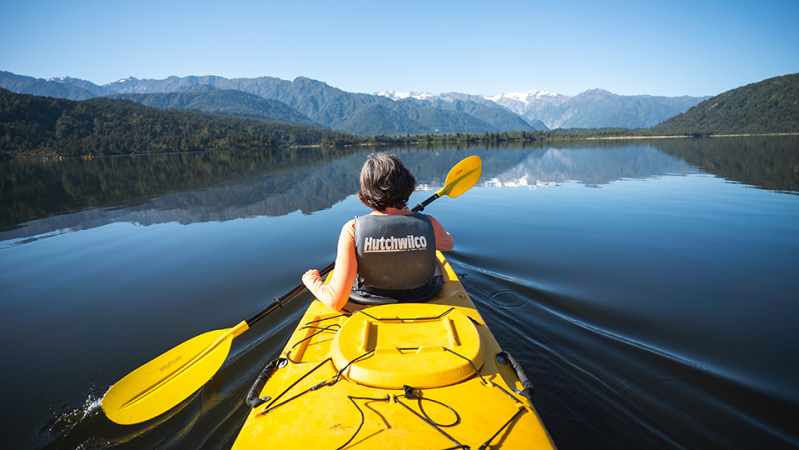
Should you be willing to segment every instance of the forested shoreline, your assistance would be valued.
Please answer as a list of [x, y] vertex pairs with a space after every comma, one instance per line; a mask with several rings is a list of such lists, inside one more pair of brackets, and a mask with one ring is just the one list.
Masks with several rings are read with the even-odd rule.
[[331, 131], [318, 128], [292, 125], [258, 120], [224, 117], [198, 112], [178, 110], [163, 110], [126, 100], [103, 98], [75, 101], [15, 93], [0, 89], [0, 158], [57, 156], [122, 155], [134, 153], [157, 153], [267, 148], [285, 145], [318, 145]]
[[230, 117], [183, 109], [160, 109], [126, 100], [103, 97], [77, 101], [15, 93], [0, 88], [0, 158], [99, 156], [138, 153], [160, 153], [311, 146], [332, 147], [398, 145], [434, 146], [439, 145], [469, 146], [473, 145], [498, 146], [513, 143], [529, 143], [541, 141], [686, 136], [692, 137], [737, 134], [799, 133], [799, 74], [778, 77], [732, 90], [710, 99], [654, 127], [641, 129], [612, 128], [485, 132], [481, 134], [451, 133], [395, 136], [381, 135], [365, 136], [339, 132], [317, 127], [247, 118]]

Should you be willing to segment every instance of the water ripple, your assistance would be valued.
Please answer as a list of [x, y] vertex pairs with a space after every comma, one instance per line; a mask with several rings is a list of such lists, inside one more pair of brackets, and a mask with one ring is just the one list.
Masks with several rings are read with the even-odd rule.
[[585, 442], [592, 442], [592, 448], [654, 448], [669, 447], [716, 448], [721, 447], [796, 448], [799, 437], [791, 420], [799, 410], [796, 405], [763, 392], [702, 363], [651, 344], [626, 336], [614, 329], [614, 318], [622, 312], [606, 310], [563, 286], [551, 286], [535, 281], [515, 278], [458, 261], [467, 275], [463, 283], [502, 346], [515, 355], [526, 369], [536, 388], [535, 405], [560, 448], [582, 448]]

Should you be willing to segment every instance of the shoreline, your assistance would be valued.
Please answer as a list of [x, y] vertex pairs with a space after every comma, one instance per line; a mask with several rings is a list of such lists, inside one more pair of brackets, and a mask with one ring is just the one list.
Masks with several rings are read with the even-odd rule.
[[[713, 134], [697, 136], [689, 135], [667, 135], [645, 136], [622, 136], [600, 137], [587, 137], [581, 140], [611, 140], [618, 139], [622, 140], [643, 139], [662, 139], [685, 138], [714, 138], [737, 137], [761, 137], [784, 136], [795, 136], [799, 135], [799, 132], [786, 132], [782, 133], [755, 133], [733, 134]], [[574, 140], [580, 140], [578, 137]]]
[[[543, 142], [586, 141], [629, 140], [664, 139], [716, 138], [743, 137], [764, 137], [799, 136], [799, 132], [776, 132], [770, 133], [715, 134], [701, 135], [668, 135], [588, 136], [584, 137], [574, 136], [565, 136], [560, 138], [540, 139], [529, 141], [519, 141], [511, 140], [498, 142]], [[96, 158], [129, 157], [152, 155], [162, 155], [252, 150], [247, 148], [230, 148], [226, 149], [194, 150], [188, 151], [142, 153], [132, 152], [128, 154], [112, 154], [106, 155], [98, 154], [76, 155], [32, 155], [0, 157], [0, 161], [9, 160], [34, 159], [43, 160], [59, 160], [79, 158], [89, 160]], [[398, 146], [403, 145], [422, 145], [421, 140], [402, 143], [381, 142], [372, 142], [354, 143], [343, 146], [331, 146], [327, 148]], [[426, 145], [438, 144], [443, 145], [450, 144], [467, 143], [471, 145], [482, 143], [499, 143], [495, 141], [486, 141], [482, 139], [482, 135], [468, 135], [481, 137], [473, 140], [467, 138], [466, 140], [446, 139], [429, 143]], [[326, 148], [323, 144], [314, 144], [283, 146], [277, 146], [277, 148], [292, 148], [299, 149]]]

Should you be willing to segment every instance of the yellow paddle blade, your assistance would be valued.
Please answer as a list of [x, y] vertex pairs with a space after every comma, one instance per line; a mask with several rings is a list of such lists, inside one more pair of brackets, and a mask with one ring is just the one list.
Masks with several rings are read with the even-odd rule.
[[102, 408], [109, 419], [122, 425], [138, 423], [151, 419], [167, 411], [181, 402], [206, 383], [220, 368], [228, 355], [232, 339], [248, 329], [247, 322], [241, 322], [237, 327], [207, 332], [177, 346], [135, 370], [111, 387], [102, 400]]
[[437, 192], [438, 196], [447, 195], [453, 198], [457, 197], [468, 190], [476, 184], [481, 175], [482, 162], [480, 156], [474, 155], [464, 159], [451, 169], [445, 181], [445, 187]]

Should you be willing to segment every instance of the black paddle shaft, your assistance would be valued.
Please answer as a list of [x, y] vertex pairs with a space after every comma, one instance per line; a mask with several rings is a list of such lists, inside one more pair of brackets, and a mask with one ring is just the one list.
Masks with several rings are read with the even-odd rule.
[[[258, 321], [278, 308], [282, 308], [285, 303], [303, 291], [305, 287], [304, 283], [299, 285], [281, 297], [275, 297], [274, 302], [250, 318], [246, 320], [247, 325], [251, 326]], [[320, 271], [320, 275], [323, 276], [330, 272], [334, 267], [335, 263], [332, 263]]]

